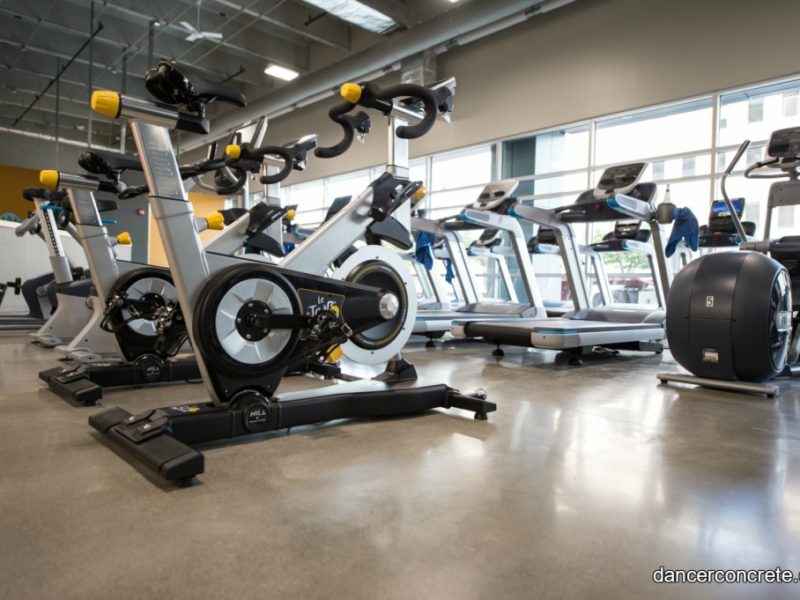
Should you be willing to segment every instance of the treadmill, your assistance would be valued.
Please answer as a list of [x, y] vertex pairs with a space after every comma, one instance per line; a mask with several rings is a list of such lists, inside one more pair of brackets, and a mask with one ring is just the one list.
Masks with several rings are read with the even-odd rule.
[[[517, 219], [510, 215], [510, 211], [517, 201], [512, 195], [518, 185], [517, 180], [505, 180], [490, 183], [484, 187], [477, 200], [464, 209], [459, 215], [440, 220], [425, 219], [414, 217], [411, 221], [412, 229], [430, 233], [443, 240], [453, 266], [463, 304], [450, 310], [426, 310], [418, 312], [413, 331], [414, 335], [423, 335], [429, 338], [429, 344], [451, 330], [454, 321], [542, 319], [547, 316], [529, 258], [521, 227]], [[468, 253], [458, 236], [458, 232], [484, 230], [486, 239], [493, 238], [496, 231], [505, 231], [510, 239], [514, 255], [519, 265], [523, 286], [524, 297], [515, 302], [495, 301], [480, 301], [476, 285], [468, 264]], [[511, 285], [510, 294], [517, 294]]]
[[[519, 205], [512, 210], [515, 215], [553, 230], [564, 261], [573, 300], [580, 307], [559, 319], [520, 319], [514, 322], [484, 320], [454, 324], [454, 331], [462, 327], [466, 335], [481, 338], [497, 346], [496, 355], [502, 355], [501, 344], [555, 350], [566, 353], [572, 364], [580, 364], [582, 355], [597, 348], [610, 351], [631, 350], [661, 352], [663, 348], [665, 314], [664, 303], [672, 276], [664, 255], [663, 228], [656, 220], [655, 183], [639, 183], [647, 163], [636, 163], [608, 168], [602, 175], [596, 188], [582, 193], [573, 204], [552, 210]], [[615, 222], [621, 219], [631, 219], [647, 223], [651, 231], [654, 250], [651, 266], [659, 307], [642, 307], [626, 304], [612, 304], [594, 308], [589, 306], [588, 289], [581, 270], [580, 247], [574, 240], [571, 223]]]

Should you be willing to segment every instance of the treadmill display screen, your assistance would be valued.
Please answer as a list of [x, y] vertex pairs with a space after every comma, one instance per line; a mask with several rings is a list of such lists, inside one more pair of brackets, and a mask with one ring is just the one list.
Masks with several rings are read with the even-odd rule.
[[[716, 200], [712, 202], [711, 213], [712, 217], [718, 218], [731, 217], [727, 206], [724, 200]], [[730, 200], [738, 216], [741, 218], [743, 214], [744, 204], [744, 198], [735, 198]]]
[[598, 188], [605, 190], [617, 190], [632, 186], [641, 176], [646, 166], [646, 163], [635, 163], [633, 164], [617, 166], [606, 169], [599, 181]]

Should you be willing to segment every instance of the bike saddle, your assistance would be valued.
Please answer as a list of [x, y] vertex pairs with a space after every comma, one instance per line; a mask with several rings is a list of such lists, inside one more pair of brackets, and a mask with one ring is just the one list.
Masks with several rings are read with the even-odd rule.
[[200, 110], [203, 105], [216, 99], [241, 107], [246, 106], [246, 99], [240, 92], [230, 87], [208, 81], [194, 74], [185, 74], [172, 65], [165, 61], [161, 61], [156, 68], [150, 69], [145, 76], [145, 85], [149, 92], [160, 101], [172, 105], [185, 105], [193, 110]]
[[47, 201], [51, 203], [61, 203], [67, 196], [67, 192], [60, 190], [51, 191], [43, 188], [31, 187], [23, 189], [23, 196], [26, 200], [33, 201], [39, 199]]
[[137, 156], [119, 154], [101, 151], [91, 150], [81, 154], [78, 161], [79, 165], [85, 170], [93, 174], [110, 175], [115, 175], [122, 171], [128, 170], [137, 171], [142, 171], [141, 162]]

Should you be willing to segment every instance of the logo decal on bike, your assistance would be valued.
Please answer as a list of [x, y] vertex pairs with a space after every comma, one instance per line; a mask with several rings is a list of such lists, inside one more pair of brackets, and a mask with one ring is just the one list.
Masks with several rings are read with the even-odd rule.
[[340, 294], [334, 294], [316, 290], [304, 289], [298, 289], [298, 294], [300, 298], [303, 309], [303, 314], [312, 317], [324, 311], [332, 311], [340, 313], [344, 302], [344, 296]]

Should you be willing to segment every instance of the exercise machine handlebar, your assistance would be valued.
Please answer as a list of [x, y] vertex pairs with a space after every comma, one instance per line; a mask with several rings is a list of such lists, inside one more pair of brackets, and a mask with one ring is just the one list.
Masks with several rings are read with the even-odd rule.
[[744, 140], [738, 149], [736, 153], [721, 177], [720, 185], [723, 198], [731, 218], [733, 221], [737, 234], [741, 242], [747, 242], [747, 236], [744, 228], [736, 210], [726, 191], [726, 180], [742, 157], [747, 149], [750, 145], [750, 140]]

